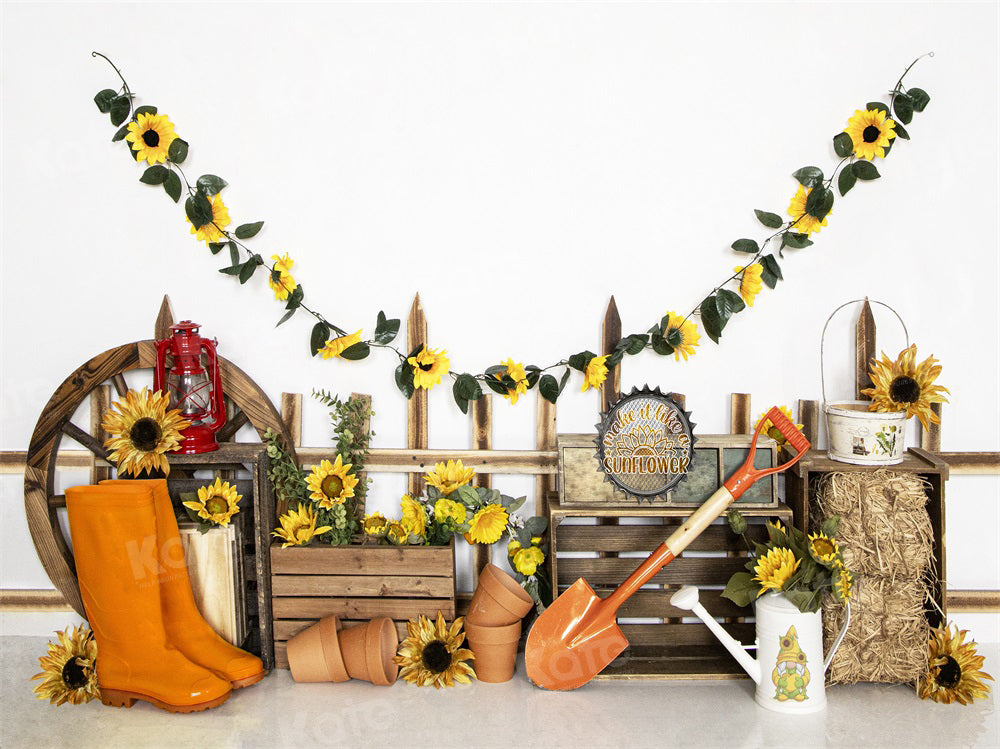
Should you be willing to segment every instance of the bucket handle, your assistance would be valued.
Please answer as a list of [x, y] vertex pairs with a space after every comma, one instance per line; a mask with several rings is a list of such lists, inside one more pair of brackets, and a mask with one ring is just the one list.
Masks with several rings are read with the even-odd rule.
[[851, 615], [851, 606], [849, 600], [845, 600], [845, 612], [846, 610], [845, 620], [838, 635], [824, 661], [823, 666], [823, 674], [827, 672], [828, 668], [841, 644], [847, 632], [850, 623]]
[[867, 301], [884, 307], [892, 312], [898, 319], [903, 329], [907, 347], [910, 345], [908, 331], [902, 318], [894, 308], [884, 302], [870, 299], [866, 298], [853, 300], [844, 303], [837, 307], [830, 315], [825, 322], [821, 336], [820, 360], [821, 368], [821, 385], [824, 408], [827, 403], [825, 387], [825, 366], [824, 362], [825, 336], [829, 325], [833, 318], [840, 310], [849, 305]]

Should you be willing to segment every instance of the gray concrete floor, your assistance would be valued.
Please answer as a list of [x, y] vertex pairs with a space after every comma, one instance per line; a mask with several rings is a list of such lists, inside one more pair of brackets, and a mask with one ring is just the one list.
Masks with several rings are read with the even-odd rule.
[[[277, 671], [259, 684], [238, 692], [219, 708], [196, 714], [173, 715], [139, 702], [131, 710], [106, 707], [96, 701], [80, 706], [64, 705], [57, 708], [35, 699], [29, 678], [39, 670], [37, 658], [45, 652], [46, 638], [0, 636], [0, 745], [5, 749], [25, 747], [292, 747], [326, 746], [443, 747], [648, 747], [679, 746], [716, 747], [1000, 747], [1000, 724], [995, 687], [990, 699], [970, 706], [940, 705], [918, 699], [912, 687], [860, 685], [829, 687], [827, 710], [814, 716], [783, 716], [755, 706], [751, 681], [661, 682], [594, 682], [574, 692], [550, 693], [529, 685], [520, 667], [513, 681], [498, 685], [478, 683], [439, 691], [398, 682], [388, 689], [354, 681], [343, 684], [295, 684], [287, 671]], [[983, 645], [987, 671], [996, 676], [1000, 645]]]

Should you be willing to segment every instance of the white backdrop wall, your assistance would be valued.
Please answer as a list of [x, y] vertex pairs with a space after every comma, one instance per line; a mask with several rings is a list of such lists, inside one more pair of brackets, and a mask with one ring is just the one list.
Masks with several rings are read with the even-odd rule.
[[[623, 387], [648, 383], [685, 393], [701, 433], [728, 430], [728, 392], [752, 392], [757, 414], [771, 404], [820, 397], [819, 338], [826, 316], [843, 301], [868, 295], [893, 305], [905, 319], [922, 356], [936, 354], [952, 394], [943, 434], [944, 450], [998, 450], [998, 15], [996, 3], [660, 4], [35, 4], [2, 5], [2, 450], [25, 450], [38, 413], [59, 383], [78, 365], [111, 346], [149, 336], [162, 294], [170, 294], [176, 318], [193, 318], [276, 402], [282, 392], [372, 392], [377, 446], [405, 445], [405, 402], [392, 385], [393, 357], [381, 354], [359, 363], [310, 359], [306, 314], [275, 329], [281, 311], [262, 275], [243, 286], [216, 271], [223, 263], [190, 235], [182, 208], [137, 180], [141, 172], [91, 101], [98, 90], [119, 85], [112, 69], [89, 53], [100, 49], [121, 67], [141, 104], [156, 104], [192, 146], [185, 172], [221, 174], [231, 185], [222, 193], [235, 223], [267, 220], [253, 246], [263, 255], [289, 251], [309, 302], [346, 329], [370, 331], [378, 310], [403, 319], [418, 290], [429, 320], [431, 346], [448, 348], [454, 370], [476, 371], [507, 357], [542, 364], [598, 344], [599, 325], [610, 295], [615, 294], [626, 332], [643, 331], [668, 309], [687, 312], [741, 260], [727, 245], [739, 236], [763, 237], [752, 208], [784, 213], [796, 185], [790, 173], [802, 165], [834, 166], [830, 139], [865, 102], [884, 97], [908, 63], [929, 50], [907, 79], [933, 98], [879, 168], [883, 176], [839, 200], [813, 248], [785, 253], [784, 282], [731, 322], [719, 347], [706, 340], [687, 364], [646, 353], [625, 362]], [[998, 478], [954, 477], [948, 485], [948, 583], [953, 588], [1000, 588]], [[20, 477], [0, 478], [0, 587], [48, 587], [25, 526]], [[470, 426], [442, 386], [430, 393], [431, 447], [468, 447]], [[853, 375], [852, 314], [831, 326], [827, 386], [832, 395], [849, 398]], [[497, 449], [531, 448], [536, 395], [513, 406], [494, 405]], [[581, 392], [577, 375], [558, 405], [560, 432], [590, 431], [597, 418], [598, 395]], [[330, 444], [326, 411], [306, 398], [304, 444]], [[399, 477], [377, 476], [371, 506], [394, 512], [404, 485]], [[4, 631], [46, 632], [66, 617], [6, 616]], [[893, 320], [876, 310], [881, 347], [894, 356], [904, 344]], [[998, 617], [958, 616], [982, 640], [1000, 640]], [[509, 493], [531, 493], [531, 481], [499, 477], [495, 484]], [[65, 474], [62, 486], [85, 479]]]

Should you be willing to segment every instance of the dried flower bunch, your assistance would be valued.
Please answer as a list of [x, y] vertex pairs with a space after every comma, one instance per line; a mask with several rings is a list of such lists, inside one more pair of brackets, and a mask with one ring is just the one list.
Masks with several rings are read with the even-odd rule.
[[304, 289], [290, 273], [295, 263], [288, 253], [270, 255], [270, 263], [244, 243], [259, 234], [264, 221], [247, 222], [230, 231], [231, 218], [220, 194], [228, 183], [217, 175], [203, 174], [192, 185], [181, 168], [188, 155], [189, 144], [176, 134], [173, 123], [153, 106], [133, 107], [134, 96], [119, 69], [102, 54], [94, 52], [110, 63], [123, 83], [119, 89], [103, 89], [94, 98], [97, 107], [118, 129], [112, 141], [126, 141], [131, 158], [147, 163], [139, 182], [161, 187], [176, 204], [186, 191], [185, 212], [191, 231], [214, 255], [228, 249], [229, 264], [219, 271], [247, 284], [260, 266], [268, 269], [268, 284], [285, 310], [279, 325], [302, 309], [317, 319], [311, 331], [310, 350], [326, 359], [358, 360], [368, 357], [373, 348], [385, 349], [396, 355], [395, 384], [408, 399], [418, 388], [431, 389], [450, 376], [455, 400], [463, 412], [488, 389], [514, 402], [534, 387], [547, 401], [556, 402], [574, 370], [582, 374], [582, 391], [599, 387], [626, 355], [635, 355], [647, 349], [679, 360], [694, 355], [700, 340], [696, 317], [709, 338], [717, 343], [732, 317], [752, 305], [764, 286], [773, 289], [783, 277], [779, 262], [785, 249], [803, 249], [813, 244], [810, 237], [826, 226], [835, 201], [833, 182], [842, 198], [860, 181], [878, 180], [880, 174], [873, 161], [888, 157], [896, 140], [910, 138], [905, 127], [931, 100], [924, 90], [902, 84], [916, 60], [902, 73], [886, 102], [870, 102], [848, 119], [847, 127], [833, 137], [833, 148], [839, 160], [828, 177], [816, 166], [804, 166], [791, 174], [798, 184], [788, 208], [788, 221], [777, 213], [755, 210], [756, 219], [772, 232], [761, 241], [744, 237], [731, 242], [731, 249], [749, 257], [684, 316], [670, 311], [644, 332], [625, 335], [606, 356], [584, 350], [544, 367], [517, 361], [511, 357], [476, 374], [453, 371], [447, 350], [421, 344], [406, 353], [393, 345], [401, 324], [379, 312], [370, 338], [363, 338], [362, 329], [350, 334], [305, 303]]

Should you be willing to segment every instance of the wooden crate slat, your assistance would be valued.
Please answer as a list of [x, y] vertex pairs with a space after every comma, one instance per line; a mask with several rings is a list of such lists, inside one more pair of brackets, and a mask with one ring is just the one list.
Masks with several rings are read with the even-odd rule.
[[[654, 551], [676, 528], [683, 518], [669, 518], [661, 525], [621, 525], [617, 527], [563, 524], [559, 528], [559, 552], [611, 551]], [[709, 527], [687, 547], [693, 551], [746, 551], [746, 547], [741, 537], [731, 532], [726, 524], [717, 524]], [[748, 525], [747, 534], [752, 541], [763, 541], [766, 537], [766, 531], [762, 524]]]
[[[635, 593], [621, 605], [618, 611], [618, 618], [678, 618], [693, 616], [689, 611], [678, 609], [670, 605], [669, 599], [681, 586], [672, 586], [661, 590], [641, 589]], [[746, 617], [755, 615], [752, 608], [737, 606], [734, 602], [721, 597], [722, 590], [700, 589], [699, 601], [713, 617]], [[605, 599], [615, 588], [611, 586], [598, 586], [593, 588], [598, 596]], [[561, 593], [570, 586], [560, 586]]]
[[[418, 568], [423, 575], [443, 577], [454, 577], [454, 552], [452, 546], [436, 547], [401, 547], [397, 548], [381, 546], [303, 547], [283, 548], [271, 546], [271, 562], [272, 574], [323, 574], [345, 569], [360, 575], [406, 575]], [[417, 562], [414, 555], [420, 555]]]
[[748, 678], [747, 675], [731, 657], [721, 655], [710, 658], [640, 658], [620, 657], [596, 676], [596, 680], [707, 680]]
[[449, 577], [411, 576], [335, 575], [274, 575], [272, 579], [272, 595], [276, 597], [293, 596], [393, 597], [447, 598], [452, 594], [454, 587], [453, 579]]
[[[725, 585], [734, 572], [744, 571], [745, 559], [733, 557], [688, 557], [682, 556], [665, 567], [649, 581], [656, 584], [685, 584], [695, 582], [701, 585]], [[569, 585], [582, 576], [592, 585], [619, 585], [645, 560], [638, 558], [560, 558], [558, 562], [558, 585]]]
[[[274, 625], [274, 638], [276, 643], [286, 641], [318, 621], [313, 619], [289, 619], [285, 620], [275, 620]], [[394, 622], [400, 643], [407, 635], [407, 621], [397, 620]], [[348, 628], [360, 624], [365, 624], [369, 620], [362, 620], [340, 619], [343, 628]]]
[[[714, 634], [701, 622], [696, 623], [630, 624], [619, 624], [619, 627], [632, 647], [666, 647], [711, 646], [718, 642]], [[753, 623], [721, 624], [738, 642], [753, 644], [755, 637], [756, 625]]]
[[421, 614], [435, 617], [439, 609], [448, 620], [454, 617], [454, 600], [450, 598], [441, 598], [385, 599], [379, 598], [281, 597], [271, 599], [274, 619], [318, 619], [332, 614], [351, 619], [369, 619], [378, 617], [413, 618]]

